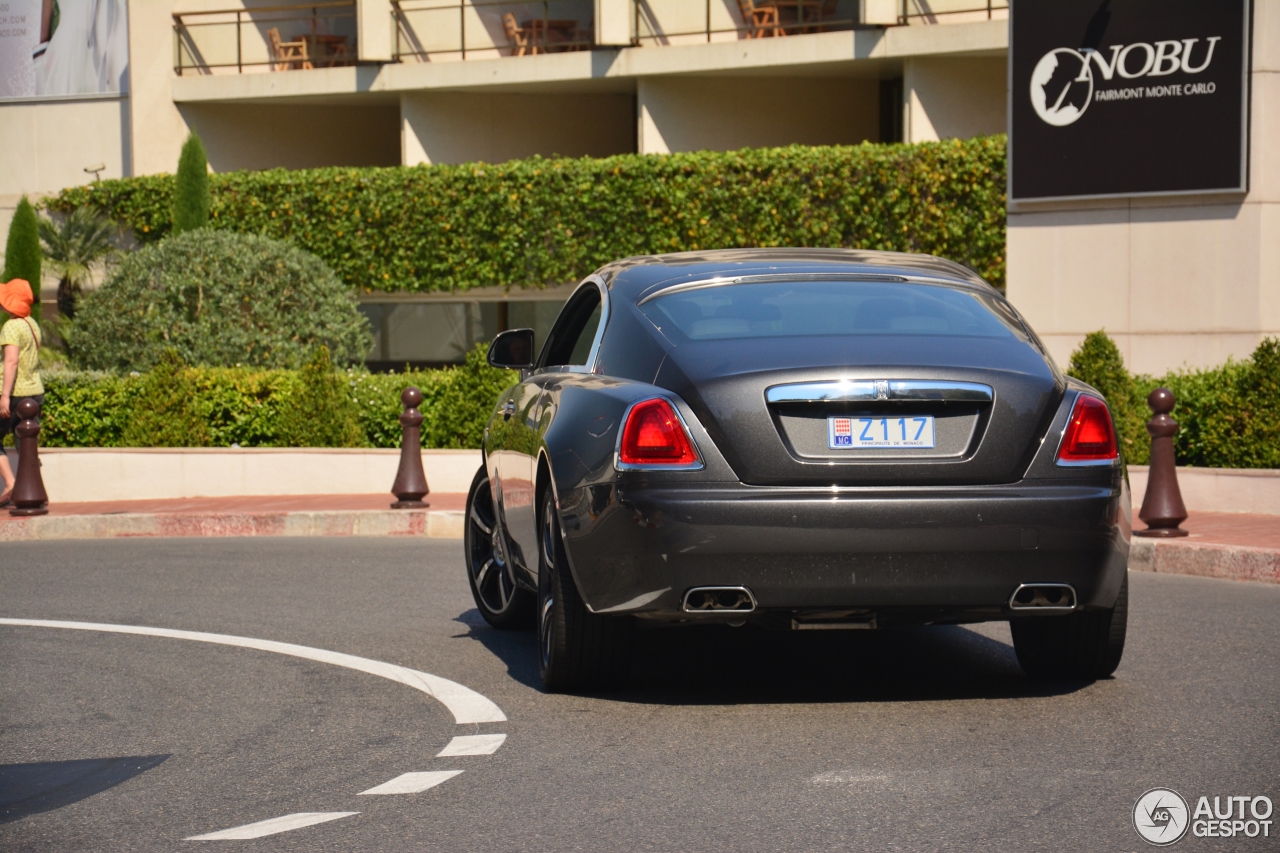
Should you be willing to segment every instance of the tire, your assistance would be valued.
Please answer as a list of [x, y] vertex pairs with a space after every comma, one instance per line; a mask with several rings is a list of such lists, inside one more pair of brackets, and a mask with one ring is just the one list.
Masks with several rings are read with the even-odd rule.
[[1010, 626], [1016, 654], [1020, 665], [1027, 674], [1037, 679], [1101, 679], [1112, 675], [1120, 663], [1124, 647], [1127, 624], [1128, 582], [1126, 574], [1113, 609], [1098, 611], [1087, 611], [1059, 617], [1052, 616], [1011, 621]]
[[509, 557], [510, 549], [497, 513], [486, 468], [482, 466], [477, 473], [468, 493], [464, 539], [464, 549], [469, 583], [477, 608], [488, 623], [498, 629], [525, 629], [534, 626], [536, 600], [533, 592], [517, 585], [516, 569]]
[[629, 662], [631, 641], [634, 624], [632, 617], [596, 615], [588, 610], [577, 589], [568, 566], [554, 497], [548, 487], [541, 503], [539, 519], [539, 589], [537, 611], [538, 627], [539, 672], [547, 692], [568, 692], [616, 685], [624, 679]]

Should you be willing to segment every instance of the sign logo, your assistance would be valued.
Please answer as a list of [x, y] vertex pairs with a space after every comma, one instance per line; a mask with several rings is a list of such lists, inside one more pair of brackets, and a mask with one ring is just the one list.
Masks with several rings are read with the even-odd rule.
[[[1212, 61], [1215, 48], [1221, 37], [1207, 38], [1203, 55], [1193, 56], [1201, 39], [1196, 38], [1110, 46], [1109, 58], [1093, 48], [1056, 48], [1047, 53], [1038, 61], [1031, 76], [1030, 95], [1033, 108], [1041, 120], [1052, 126], [1067, 126], [1080, 119], [1094, 99], [1095, 89], [1094, 67], [1107, 82], [1118, 76], [1126, 81], [1146, 77], [1163, 77], [1180, 71], [1186, 74], [1198, 74], [1206, 70]], [[1156, 86], [1149, 96], [1165, 96], [1171, 94], [1210, 94], [1214, 90], [1189, 86], [1163, 87]], [[1143, 96], [1143, 88], [1106, 90], [1108, 100], [1126, 100]]]
[[1031, 101], [1037, 115], [1046, 123], [1055, 126], [1064, 126], [1074, 123], [1083, 115], [1092, 99], [1094, 83], [1088, 59], [1077, 51], [1067, 48], [1057, 48], [1041, 58], [1034, 69], [1031, 80]]
[[1144, 793], [1135, 803], [1132, 816], [1135, 829], [1144, 840], [1156, 846], [1168, 846], [1180, 840], [1186, 833], [1190, 823], [1187, 803], [1177, 792], [1166, 788], [1154, 788]]

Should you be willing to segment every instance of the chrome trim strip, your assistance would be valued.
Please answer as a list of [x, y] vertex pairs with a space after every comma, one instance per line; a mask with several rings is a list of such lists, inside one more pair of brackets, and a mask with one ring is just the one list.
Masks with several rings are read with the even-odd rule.
[[942, 401], [991, 402], [994, 396], [992, 388], [986, 384], [937, 380], [887, 380], [888, 397], [878, 396], [876, 384], [886, 380], [839, 380], [833, 381], [787, 384], [770, 387], [764, 392], [768, 404], [787, 403], [853, 402], [882, 401]]
[[[693, 471], [705, 469], [705, 464], [699, 448], [676, 401], [670, 396], [659, 394], [636, 399], [626, 407], [619, 422], [613, 459], [615, 469], [621, 471]], [[651, 465], [639, 465], [620, 462], [620, 445], [627, 422], [633, 408], [641, 403], [655, 399], [663, 399], [670, 405], [677, 417], [698, 458], [696, 462], [687, 464]]]
[[604, 334], [609, 321], [611, 305], [609, 289], [598, 276], [592, 275], [585, 280], [594, 283], [600, 291], [601, 299], [601, 317], [588, 355], [586, 367], [588, 373], [594, 373]]
[[955, 286], [981, 290], [977, 282], [959, 279], [921, 275], [907, 275], [888, 273], [810, 273], [745, 275], [734, 277], [718, 277], [678, 283], [662, 287], [643, 296], [636, 304], [641, 306], [653, 299], [679, 292], [727, 285], [781, 282], [822, 281], [854, 281]]
[[[600, 278], [594, 274], [583, 281], [581, 285], [575, 289], [565, 304], [566, 305], [589, 284], [594, 284], [600, 292], [601, 300], [601, 319], [594, 336], [585, 365], [560, 365], [544, 366], [533, 371], [534, 375], [546, 372], [565, 373], [594, 373], [599, 352], [610, 313], [610, 300], [608, 288]], [[542, 358], [540, 350], [538, 358]]]

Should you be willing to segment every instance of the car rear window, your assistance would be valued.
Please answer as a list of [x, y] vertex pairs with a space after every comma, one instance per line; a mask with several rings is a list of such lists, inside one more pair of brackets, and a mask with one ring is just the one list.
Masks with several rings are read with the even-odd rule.
[[644, 300], [639, 309], [671, 339], [694, 341], [742, 338], [837, 335], [1015, 337], [1026, 340], [1026, 333], [1008, 307], [995, 297], [956, 288], [905, 282], [839, 281], [800, 281], [726, 284], [682, 290]]

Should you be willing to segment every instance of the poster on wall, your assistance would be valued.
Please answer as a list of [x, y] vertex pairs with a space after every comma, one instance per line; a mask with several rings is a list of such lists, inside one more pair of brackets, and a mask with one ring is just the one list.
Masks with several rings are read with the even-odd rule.
[[125, 93], [128, 89], [128, 47], [127, 0], [0, 0], [0, 98], [41, 98]]
[[1010, 34], [1009, 199], [1034, 200], [1204, 192], [1243, 192], [1247, 190], [1249, 36], [1249, 0], [1018, 0], [1012, 4]]

